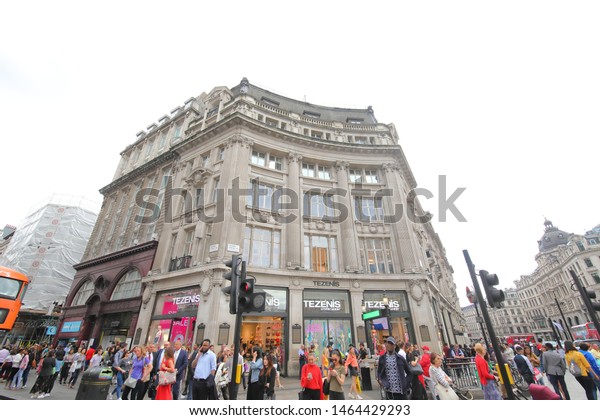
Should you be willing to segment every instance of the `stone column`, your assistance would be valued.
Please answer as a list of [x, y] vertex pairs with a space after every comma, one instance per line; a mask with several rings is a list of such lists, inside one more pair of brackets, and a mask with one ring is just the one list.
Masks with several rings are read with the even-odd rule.
[[[386, 215], [392, 215], [395, 210], [396, 205], [402, 205], [403, 212], [401, 219], [394, 222], [392, 231], [393, 233], [393, 240], [396, 246], [396, 251], [401, 267], [401, 271], [405, 273], [413, 273], [421, 271], [417, 264], [416, 248], [414, 242], [414, 236], [411, 231], [411, 225], [407, 216], [407, 200], [402, 187], [402, 181], [399, 164], [394, 163], [387, 163], [382, 166], [384, 174], [386, 187], [392, 190], [392, 196], [383, 200], [390, 204], [386, 208]], [[401, 215], [396, 215], [397, 219]]]
[[344, 266], [339, 270], [342, 272], [355, 272], [359, 271], [358, 247], [354, 221], [352, 216], [353, 212], [353, 201], [347, 171], [349, 166], [348, 162], [337, 161], [335, 166], [337, 173], [337, 184], [339, 189], [347, 192], [345, 197], [339, 198], [348, 210], [348, 216], [340, 222], [341, 241], [337, 249], [342, 248], [343, 262]]
[[290, 219], [296, 218], [285, 225], [286, 237], [286, 244], [285, 248], [286, 258], [286, 267], [293, 270], [301, 268], [301, 251], [303, 248], [301, 233], [302, 215], [300, 209], [303, 202], [303, 196], [300, 184], [300, 163], [303, 157], [298, 154], [292, 152], [288, 157], [288, 179], [287, 188], [291, 191], [290, 194], [296, 194], [297, 200], [297, 206], [293, 202], [285, 216]]

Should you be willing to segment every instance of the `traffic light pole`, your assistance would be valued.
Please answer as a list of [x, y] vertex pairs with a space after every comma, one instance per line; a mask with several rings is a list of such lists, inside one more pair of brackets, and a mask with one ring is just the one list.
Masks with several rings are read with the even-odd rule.
[[475, 291], [481, 310], [492, 344], [501, 375], [503, 380], [507, 395], [509, 400], [514, 400], [515, 398], [510, 382], [509, 376], [507, 371], [507, 367], [504, 362], [500, 348], [487, 310], [487, 306], [485, 302], [480, 288], [477, 279], [474, 266], [467, 250], [463, 250], [463, 254], [470, 273]]
[[555, 296], [555, 303], [557, 306], [566, 329], [568, 331], [568, 335], [565, 331], [565, 338], [569, 338], [569, 336], [571, 340], [573, 340], [573, 336], [571, 331], [568, 325], [563, 312], [561, 308], [560, 304], [557, 298]]
[[[229, 396], [231, 400], [237, 400], [237, 396], [239, 385], [237, 382], [237, 375], [238, 361], [240, 354], [241, 327], [242, 321], [242, 317], [243, 313], [239, 311], [236, 315], [234, 334], [234, 351], [232, 365], [232, 372], [230, 372]], [[243, 368], [241, 374], [243, 376]], [[240, 376], [240, 381], [242, 379]]]
[[480, 315], [477, 302], [474, 303], [474, 304], [476, 312], [477, 318], [485, 344], [486, 344], [486, 348], [490, 349], [490, 345], [487, 339], [487, 334], [485, 333], [485, 329], [483, 325], [483, 322], [481, 322], [482, 319]]
[[569, 270], [574, 283], [580, 293], [588, 311], [591, 321], [595, 324], [596, 331], [600, 331], [600, 323], [596, 314], [596, 311], [591, 302], [586, 290], [584, 288], [575, 272], [573, 270]]

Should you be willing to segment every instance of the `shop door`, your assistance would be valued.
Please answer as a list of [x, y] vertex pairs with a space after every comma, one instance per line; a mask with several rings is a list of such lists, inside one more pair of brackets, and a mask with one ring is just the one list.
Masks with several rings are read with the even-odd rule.
[[188, 348], [192, 348], [192, 343], [194, 331], [194, 327], [196, 322], [196, 317], [183, 317], [172, 319], [169, 328], [169, 339], [171, 343], [175, 343], [177, 341], [181, 341], [183, 345]]
[[314, 344], [317, 355], [319, 361], [323, 350], [330, 342], [335, 350], [337, 349], [344, 353], [348, 350], [350, 344], [354, 342], [351, 330], [351, 323], [350, 319], [314, 319], [312, 320], [305, 320], [305, 344], [309, 347]]

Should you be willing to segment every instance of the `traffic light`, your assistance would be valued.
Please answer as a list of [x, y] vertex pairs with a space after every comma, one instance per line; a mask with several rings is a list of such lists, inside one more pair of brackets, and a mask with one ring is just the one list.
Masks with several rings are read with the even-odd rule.
[[505, 296], [503, 291], [495, 288], [494, 286], [499, 286], [499, 280], [497, 274], [491, 274], [484, 270], [480, 270], [479, 273], [485, 292], [487, 300], [488, 306], [495, 308], [500, 308], [502, 307], [501, 303], [505, 300]]
[[254, 292], [255, 278], [246, 275], [246, 262], [242, 262], [241, 278], [239, 283], [238, 298], [238, 308], [241, 313], [250, 312], [263, 312], [265, 308], [266, 298], [266, 292]]
[[242, 262], [240, 254], [233, 254], [231, 260], [225, 262], [226, 266], [231, 268], [231, 271], [225, 273], [223, 277], [231, 282], [231, 284], [223, 289], [223, 293], [230, 295], [229, 306], [229, 310], [230, 314], [236, 314], [238, 310], [238, 292], [240, 283], [241, 267], [240, 267]]
[[596, 302], [592, 301], [592, 299], [596, 299], [596, 293], [593, 289], [585, 288], [586, 295], [585, 295], [589, 301], [590, 305], [591, 308], [595, 311], [600, 311], [600, 302]]

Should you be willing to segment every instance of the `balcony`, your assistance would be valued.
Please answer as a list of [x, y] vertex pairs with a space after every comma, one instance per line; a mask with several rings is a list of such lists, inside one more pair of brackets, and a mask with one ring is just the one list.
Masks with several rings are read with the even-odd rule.
[[192, 260], [192, 256], [190, 255], [172, 259], [171, 260], [169, 264], [169, 272], [175, 271], [183, 269], [190, 268]]

